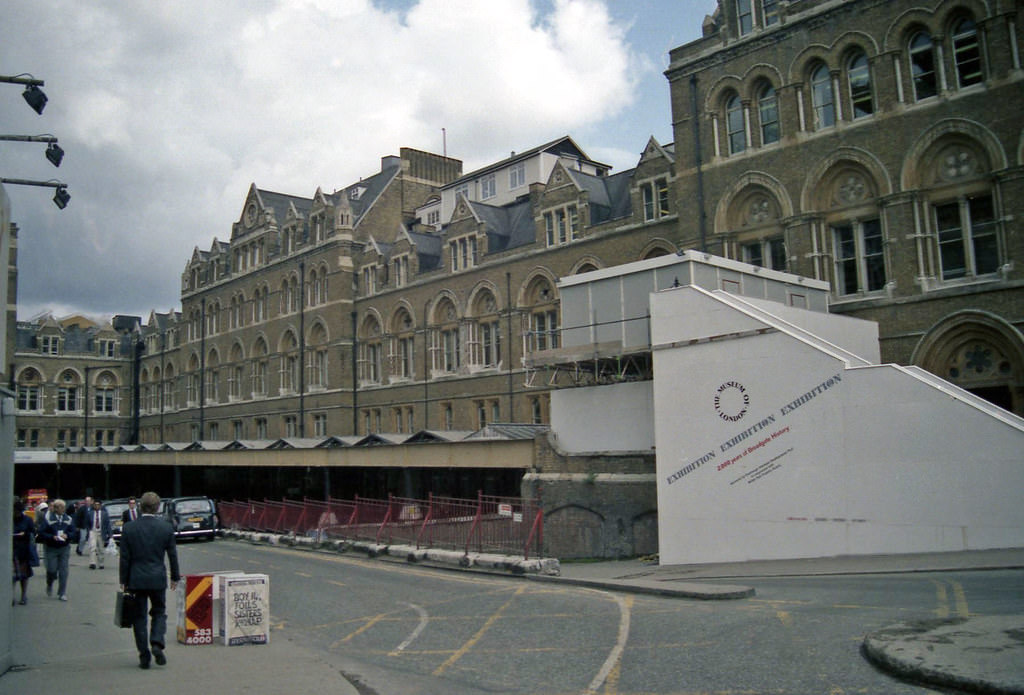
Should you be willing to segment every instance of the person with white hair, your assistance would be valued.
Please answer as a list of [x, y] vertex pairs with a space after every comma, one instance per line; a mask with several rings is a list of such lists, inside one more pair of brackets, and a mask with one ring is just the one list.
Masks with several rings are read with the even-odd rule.
[[71, 543], [76, 543], [79, 537], [79, 532], [73, 520], [66, 512], [66, 502], [62, 499], [54, 499], [41, 519], [37, 519], [37, 536], [44, 544], [46, 575], [46, 596], [52, 596], [54, 580], [58, 582], [58, 596], [61, 601], [68, 601], [67, 591]]

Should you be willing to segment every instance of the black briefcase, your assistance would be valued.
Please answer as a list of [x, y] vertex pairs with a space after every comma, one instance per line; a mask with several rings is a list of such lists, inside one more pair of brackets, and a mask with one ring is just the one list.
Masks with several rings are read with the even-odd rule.
[[132, 627], [138, 614], [139, 608], [138, 599], [134, 593], [118, 591], [116, 597], [114, 620], [115, 626], [122, 628], [128, 628]]

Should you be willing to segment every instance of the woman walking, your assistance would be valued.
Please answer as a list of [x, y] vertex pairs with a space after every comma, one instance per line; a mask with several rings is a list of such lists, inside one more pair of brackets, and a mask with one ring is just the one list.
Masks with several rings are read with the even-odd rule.
[[[35, 542], [35, 532], [33, 520], [24, 513], [24, 503], [19, 499], [15, 499], [13, 507], [13, 583], [20, 583], [20, 604], [24, 606], [27, 602], [27, 591], [28, 579], [33, 576], [32, 563], [32, 552]], [[12, 597], [12, 606], [14, 602]]]

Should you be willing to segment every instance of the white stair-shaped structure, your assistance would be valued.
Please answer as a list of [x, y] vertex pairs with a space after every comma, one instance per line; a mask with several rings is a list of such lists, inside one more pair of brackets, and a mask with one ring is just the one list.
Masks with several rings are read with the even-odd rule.
[[1024, 546], [1024, 420], [916, 367], [878, 364], [877, 328], [871, 323], [690, 285], [650, 294], [650, 313], [658, 500], [660, 561], [667, 564], [867, 554], [951, 551]]

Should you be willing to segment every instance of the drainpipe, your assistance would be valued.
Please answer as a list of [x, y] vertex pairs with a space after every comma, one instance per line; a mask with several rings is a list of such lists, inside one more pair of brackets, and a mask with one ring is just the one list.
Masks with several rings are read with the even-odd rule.
[[699, 248], [701, 252], [707, 252], [707, 236], [706, 217], [704, 207], [704, 188], [702, 162], [697, 85], [697, 77], [694, 73], [690, 78], [694, 145], [697, 191], [698, 220], [699, 228]]
[[300, 438], [305, 437], [305, 331], [304, 327], [305, 309], [304, 261], [300, 261], [299, 266], [300, 277], [299, 282], [299, 293], [300, 305], [299, 328], [299, 407], [298, 434]]
[[508, 380], [509, 408], [506, 421], [511, 422], [515, 422], [514, 413], [514, 395], [513, 368], [511, 356], [512, 342], [512, 322], [513, 304], [511, 290], [511, 285], [510, 272], [506, 272], [507, 310], [507, 337], [506, 358], [508, 362]]
[[354, 436], [358, 435], [358, 375], [357, 370], [358, 364], [357, 355], [358, 347], [357, 324], [357, 311], [352, 311], [350, 317], [351, 321], [352, 343], [351, 365], [352, 379], [352, 432]]
[[200, 351], [199, 390], [199, 418], [198, 439], [202, 440], [204, 436], [205, 418], [204, 406], [205, 402], [205, 371], [206, 355], [205, 346], [206, 332], [205, 328], [206, 322], [206, 302], [204, 297], [201, 301]]

